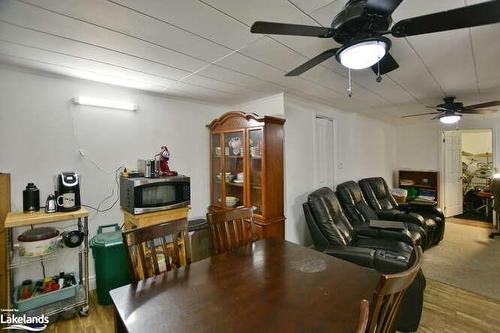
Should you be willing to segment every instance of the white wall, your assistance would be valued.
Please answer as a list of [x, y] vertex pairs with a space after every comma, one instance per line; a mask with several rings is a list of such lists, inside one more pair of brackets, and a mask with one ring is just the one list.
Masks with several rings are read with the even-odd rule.
[[[497, 169], [500, 164], [500, 144], [498, 144], [498, 138], [497, 133], [500, 133], [500, 118], [484, 118], [476, 116], [465, 116], [457, 125], [445, 125], [435, 120], [424, 121], [406, 125], [400, 125], [396, 127], [396, 151], [395, 170], [403, 169], [430, 170], [442, 172], [442, 160], [441, 153], [442, 131], [449, 130], [492, 129], [493, 141], [493, 150], [494, 159], [493, 167]], [[440, 196], [440, 206], [444, 208], [444, 192]], [[444, 191], [443, 177], [440, 177], [440, 188]]]
[[329, 117], [335, 119], [335, 185], [350, 180], [358, 180], [362, 178], [374, 176], [382, 176], [392, 185], [392, 179], [395, 145], [395, 134], [393, 125], [358, 114], [342, 112], [327, 106], [285, 95], [285, 152], [286, 220], [285, 236], [287, 240], [307, 245], [311, 244], [310, 238], [302, 208], [302, 203], [306, 202], [308, 194], [316, 189], [314, 182], [314, 172], [313, 139], [314, 119], [316, 114]]
[[[91, 163], [78, 154], [78, 145], [86, 152], [86, 156], [94, 160], [106, 170], [112, 171], [121, 166], [136, 169], [137, 158], [152, 157], [165, 143], [171, 152], [171, 169], [191, 177], [192, 192], [190, 217], [204, 217], [209, 201], [209, 177], [208, 129], [204, 126], [230, 108], [163, 98], [133, 90], [85, 81], [38, 75], [13, 70], [3, 67], [0, 71], [0, 171], [11, 173], [13, 210], [22, 210], [22, 191], [27, 182], [33, 182], [40, 188], [42, 205], [47, 195], [53, 192], [53, 176], [61, 171], [73, 170], [82, 175], [81, 189], [82, 203], [96, 207], [103, 198], [110, 194], [114, 185], [114, 175], [100, 171]], [[139, 108], [136, 112], [76, 106], [69, 100], [78, 95], [135, 102]], [[117, 203], [112, 210], [97, 216], [91, 210], [90, 237], [94, 235], [99, 224], [122, 223], [122, 214]], [[60, 271], [56, 264], [48, 264], [56, 273]], [[113, 200], [109, 200], [103, 207], [108, 207]], [[64, 265], [72, 263], [70, 258]]]
[[285, 108], [284, 93], [280, 93], [251, 101], [233, 107], [234, 110], [239, 110], [248, 113], [256, 113], [261, 116], [266, 115], [283, 117], [285, 113]]
[[[453, 130], [457, 127], [453, 125], [446, 126], [436, 121], [429, 121], [431, 120], [412, 124], [396, 126], [396, 140], [397, 144], [396, 149], [396, 160], [395, 169], [406, 168], [428, 170], [440, 170], [440, 141], [442, 138], [441, 134], [443, 130]], [[494, 166], [500, 166], [500, 144], [498, 144], [498, 138], [497, 133], [500, 133], [500, 118], [483, 118], [475, 116], [465, 116], [459, 123], [458, 129], [492, 129], [493, 139], [493, 150], [495, 161]]]
[[[52, 176], [63, 170], [74, 170], [82, 175], [82, 202], [94, 207], [113, 190], [113, 175], [101, 171], [77, 152], [79, 147], [105, 170], [111, 171], [122, 165], [135, 168], [137, 158], [152, 156], [162, 144], [167, 144], [172, 153], [171, 168], [191, 177], [192, 191], [192, 207], [190, 218], [204, 216], [209, 199], [208, 131], [204, 125], [230, 108], [165, 98], [132, 90], [84, 81], [32, 74], [0, 67], [0, 171], [12, 173], [12, 201], [14, 210], [22, 210], [22, 190], [28, 181], [34, 182], [41, 190], [42, 205], [46, 196], [53, 191]], [[315, 188], [313, 177], [313, 125], [315, 114], [331, 117], [335, 120], [336, 132], [335, 184], [372, 176], [383, 176], [391, 184], [396, 148], [394, 126], [359, 114], [341, 112], [327, 106], [288, 95], [279, 94], [241, 105], [243, 111], [285, 116], [285, 161], [286, 239], [309, 246], [310, 240], [301, 205]], [[78, 95], [85, 95], [102, 98], [124, 100], [136, 103], [139, 107], [138, 112], [132, 112], [75, 106], [69, 100]], [[94, 235], [98, 225], [122, 222], [122, 215], [117, 204], [110, 212], [92, 216], [90, 223], [90, 236]], [[61, 261], [47, 263], [48, 274], [58, 273]], [[62, 264], [66, 271], [76, 262], [68, 256]]]
[[462, 151], [468, 152], [474, 154], [479, 154], [488, 152], [491, 153], [493, 148], [492, 147], [492, 132], [489, 130], [469, 130], [465, 131], [462, 131]]

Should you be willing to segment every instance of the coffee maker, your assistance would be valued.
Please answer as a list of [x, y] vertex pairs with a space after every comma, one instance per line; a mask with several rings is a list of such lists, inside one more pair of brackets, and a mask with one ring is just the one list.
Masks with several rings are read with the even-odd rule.
[[78, 174], [74, 172], [63, 172], [57, 176], [57, 194], [56, 198], [57, 210], [62, 212], [66, 212], [73, 211], [80, 209], [81, 205], [80, 192], [80, 178]]

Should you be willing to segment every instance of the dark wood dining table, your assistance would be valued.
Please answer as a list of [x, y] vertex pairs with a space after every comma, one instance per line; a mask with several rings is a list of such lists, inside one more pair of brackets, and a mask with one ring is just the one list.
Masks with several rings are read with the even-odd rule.
[[241, 248], [193, 263], [189, 266], [115, 289], [110, 292], [114, 305], [117, 331], [140, 332], [339, 332], [345, 333], [353, 332], [358, 319], [360, 302], [364, 299], [371, 300], [380, 277], [377, 272], [290, 242], [276, 239], [258, 241]]

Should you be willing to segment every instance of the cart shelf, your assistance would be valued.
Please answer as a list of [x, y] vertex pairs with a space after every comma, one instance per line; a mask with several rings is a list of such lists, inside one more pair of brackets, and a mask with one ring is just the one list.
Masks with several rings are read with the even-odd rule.
[[78, 257], [78, 279], [79, 279], [76, 296], [39, 307], [25, 312], [28, 314], [44, 314], [49, 316], [58, 313], [74, 308], [80, 308], [80, 314], [85, 316], [89, 307], [89, 294], [88, 233], [88, 211], [82, 207], [81, 209], [71, 212], [46, 213], [43, 211], [28, 213], [20, 212], [8, 213], [5, 222], [5, 227], [8, 231], [9, 252], [7, 265], [8, 271], [10, 290], [8, 305], [11, 306], [15, 290], [14, 285], [14, 275], [18, 268], [36, 263], [55, 260], [63, 255], [56, 252], [47, 255], [35, 257], [20, 257], [17, 249], [13, 247], [13, 229], [19, 227], [73, 220], [78, 220], [77, 227], [85, 236], [82, 245], [78, 248], [74, 249]]
[[17, 314], [23, 314], [25, 313], [34, 316], [38, 316], [43, 314], [49, 316], [69, 310], [83, 306], [87, 305], [86, 295], [84, 286], [78, 286], [77, 291], [75, 296], [59, 301], [45, 305], [39, 307], [35, 309], [29, 310], [25, 312], [17, 312]]
[[[18, 249], [14, 249], [11, 259], [10, 259], [8, 269], [14, 269], [25, 266], [30, 265], [34, 263], [40, 263], [40, 261], [46, 262], [55, 260], [58, 258], [64, 256], [57, 251], [57, 250], [53, 253], [41, 256], [33, 257], [23, 257], [19, 255]], [[82, 253], [82, 248], [78, 248], [78, 254]]]
[[56, 222], [70, 220], [74, 220], [79, 218], [88, 217], [88, 211], [84, 208], [72, 212], [68, 212], [46, 213], [42, 210], [35, 212], [30, 213], [18, 212], [8, 213], [8, 214], [5, 220], [5, 228], [12, 228], [16, 227]]

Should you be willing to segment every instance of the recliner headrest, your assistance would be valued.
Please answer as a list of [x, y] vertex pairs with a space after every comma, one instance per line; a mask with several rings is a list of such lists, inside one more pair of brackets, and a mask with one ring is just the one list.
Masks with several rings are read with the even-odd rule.
[[361, 190], [359, 186], [356, 182], [352, 181], [347, 181], [337, 186], [337, 194], [342, 202], [346, 202], [349, 201], [353, 203], [351, 204], [356, 204], [360, 202], [364, 201], [364, 198]]
[[332, 189], [325, 187], [323, 187], [309, 194], [308, 199], [308, 204], [313, 217], [322, 233], [331, 244], [346, 246], [351, 241], [351, 233], [353, 229], [343, 212], [338, 199]]
[[393, 209], [397, 208], [398, 204], [393, 197], [387, 184], [383, 177], [372, 177], [360, 180], [359, 183], [365, 197], [373, 208], [376, 210], [387, 209]]

